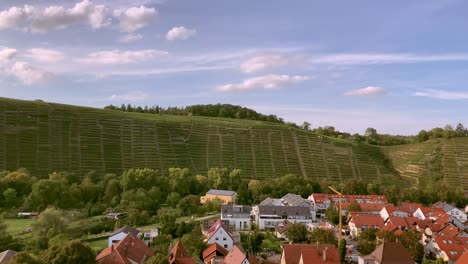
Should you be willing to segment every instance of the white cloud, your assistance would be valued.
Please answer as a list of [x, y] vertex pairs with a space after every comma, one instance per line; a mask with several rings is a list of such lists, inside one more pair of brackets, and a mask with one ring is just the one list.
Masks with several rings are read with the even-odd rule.
[[53, 74], [36, 68], [24, 62], [16, 62], [11, 68], [9, 71], [9, 74], [14, 76], [24, 84], [29, 85], [31, 85], [39, 83], [43, 83], [48, 81], [53, 78]]
[[382, 96], [387, 94], [387, 92], [384, 88], [375, 86], [369, 86], [364, 88], [352, 90], [345, 93], [346, 96]]
[[273, 89], [288, 85], [299, 83], [311, 78], [307, 76], [301, 76], [279, 75], [264, 75], [266, 76], [261, 76], [247, 79], [240, 83], [232, 84], [228, 84], [216, 87], [216, 90], [224, 92], [237, 91], [245, 91], [257, 89]]
[[413, 96], [426, 97], [438, 99], [451, 100], [468, 100], [468, 92], [455, 92], [443, 90], [427, 89], [423, 89], [423, 90], [413, 93]]
[[78, 3], [72, 8], [67, 9], [62, 6], [50, 6], [46, 8], [41, 12], [36, 14], [32, 20], [31, 27], [34, 32], [46, 32], [55, 29], [63, 29], [73, 24], [82, 23], [88, 23], [95, 30], [110, 24], [109, 11], [104, 5], [94, 5], [90, 0], [83, 0], [82, 2]]
[[13, 59], [16, 55], [17, 54], [17, 50], [16, 49], [8, 48], [1, 48], [0, 51], [0, 63], [6, 63]]
[[265, 54], [267, 55], [262, 55], [254, 57], [248, 60], [243, 62], [240, 67], [242, 72], [247, 73], [252, 73], [266, 70], [271, 68], [283, 66], [287, 65], [291, 63], [291, 58], [286, 57], [285, 55], [277, 54]]
[[133, 7], [126, 9], [120, 9], [114, 10], [113, 15], [120, 21], [119, 27], [122, 32], [133, 32], [138, 30], [142, 28], [151, 22], [157, 14], [157, 10], [154, 8], [148, 8], [144, 6], [138, 7]]
[[130, 33], [130, 34], [125, 35], [120, 38], [119, 41], [124, 43], [128, 43], [137, 41], [143, 39], [143, 35], [139, 34], [134, 34]]
[[130, 101], [134, 102], [135, 101], [139, 101], [144, 100], [148, 98], [148, 95], [140, 91], [134, 91], [136, 92], [132, 92], [124, 94], [114, 94], [109, 97], [108, 100], [113, 101]]
[[30, 18], [33, 13], [34, 9], [33, 7], [28, 5], [24, 5], [24, 7], [12, 7], [8, 10], [2, 11], [0, 13], [0, 29], [10, 28], [14, 28], [18, 26]]
[[166, 35], [166, 39], [170, 41], [179, 40], [185, 40], [195, 35], [196, 34], [196, 30], [186, 28], [182, 26], [180, 27], [174, 27], [168, 31]]
[[34, 60], [39, 62], [50, 63], [58, 62], [63, 60], [65, 56], [62, 52], [55, 50], [39, 48], [28, 49], [26, 56]]
[[393, 54], [336, 54], [316, 56], [311, 59], [311, 62], [316, 63], [339, 64], [349, 65], [362, 64], [381, 64], [404, 63], [417, 63], [426, 62], [449, 61], [464, 61], [468, 60], [468, 54], [452, 54], [430, 55], [408, 54]]
[[146, 61], [152, 59], [157, 56], [162, 55], [169, 54], [165, 51], [149, 50], [127, 51], [122, 51], [115, 49], [117, 50], [95, 52], [88, 54], [87, 58], [80, 60], [83, 62], [93, 64], [120, 65], [118, 64], [129, 64], [141, 62]]

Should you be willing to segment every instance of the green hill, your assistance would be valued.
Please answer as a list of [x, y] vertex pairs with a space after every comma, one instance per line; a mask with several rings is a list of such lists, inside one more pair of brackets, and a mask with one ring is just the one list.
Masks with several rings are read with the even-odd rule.
[[299, 129], [291, 128], [285, 125], [258, 121], [199, 117], [139, 114], [34, 101], [26, 101], [0, 98], [0, 170], [13, 170], [23, 167], [39, 175], [45, 175], [54, 171], [63, 171], [85, 173], [94, 170], [100, 173], [119, 173], [126, 169], [140, 167], [154, 168], [165, 174], [170, 167], [186, 167], [197, 173], [204, 173], [211, 167], [241, 168], [249, 178], [264, 179], [292, 174], [319, 179], [325, 179], [336, 181], [352, 178], [362, 179], [368, 181], [382, 180], [385, 176], [393, 177], [392, 172], [385, 164], [385, 156], [379, 147], [372, 146], [322, 137]]
[[40, 176], [44, 176], [54, 171], [65, 171], [83, 174], [93, 170], [99, 173], [121, 173], [124, 169], [145, 167], [156, 169], [165, 175], [170, 167], [188, 167], [195, 173], [203, 174], [212, 167], [241, 168], [246, 178], [267, 179], [292, 174], [299, 175], [318, 180], [323, 179], [337, 182], [352, 178], [372, 182], [399, 181], [400, 176], [416, 185], [442, 180], [450, 186], [456, 186], [468, 191], [468, 138], [430, 140], [419, 144], [383, 147], [324, 137], [282, 124], [257, 121], [192, 116], [153, 115], [74, 106], [36, 101], [26, 101], [0, 98], [0, 170], [14, 170], [23, 167]]

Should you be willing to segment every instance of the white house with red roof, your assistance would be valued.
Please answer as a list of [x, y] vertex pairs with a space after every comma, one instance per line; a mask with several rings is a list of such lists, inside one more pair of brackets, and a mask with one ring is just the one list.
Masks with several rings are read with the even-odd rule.
[[249, 260], [249, 259], [245, 253], [236, 245], [234, 245], [232, 249], [226, 256], [222, 262], [219, 263], [222, 264], [252, 264], [253, 261]]
[[[349, 195], [343, 194], [341, 200], [343, 204], [348, 204], [354, 201], [361, 205], [361, 207], [365, 206], [369, 211], [374, 211], [372, 210], [380, 211], [382, 207], [378, 206], [370, 206], [370, 204], [388, 204], [388, 199], [383, 195]], [[312, 193], [308, 198], [313, 204], [317, 213], [320, 217], [324, 217], [324, 213], [327, 208], [332, 204], [338, 204], [340, 199], [337, 194]], [[341, 213], [346, 215], [347, 211]]]
[[445, 202], [437, 202], [437, 203], [432, 206], [432, 207], [439, 208], [443, 209], [446, 213], [452, 216], [458, 220], [459, 221], [463, 223], [467, 221], [467, 215], [463, 210], [456, 207], [452, 205]]
[[229, 229], [223, 224], [221, 220], [217, 220], [206, 232], [205, 230], [206, 242], [209, 244], [217, 243], [218, 244], [227, 250], [230, 251], [233, 247], [235, 241], [233, 235]]
[[468, 251], [468, 238], [452, 238], [440, 236], [436, 236], [432, 241], [425, 246], [426, 253], [433, 252], [438, 258], [442, 258], [446, 262], [452, 264], [456, 262], [464, 253]]
[[349, 228], [350, 230], [350, 234], [353, 236], [359, 236], [360, 232], [368, 228], [380, 229], [384, 227], [384, 222], [380, 215], [378, 214], [374, 214], [364, 213], [352, 212], [354, 213], [350, 213], [350, 219], [348, 223]]

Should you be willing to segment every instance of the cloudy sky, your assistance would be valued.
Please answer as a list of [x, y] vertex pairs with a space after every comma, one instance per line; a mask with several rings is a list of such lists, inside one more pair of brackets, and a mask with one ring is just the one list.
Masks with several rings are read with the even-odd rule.
[[85, 0], [81, 1], [35, 0], [1, 0], [0, 5], [0, 96], [24, 99], [41, 99], [54, 102], [100, 107], [110, 104], [122, 104], [176, 106], [205, 103], [227, 103], [244, 105], [263, 113], [274, 114], [297, 123], [308, 121], [313, 127], [331, 125], [342, 131], [363, 133], [367, 127], [374, 127], [380, 132], [404, 134], [416, 133], [420, 130], [460, 122], [468, 124], [468, 3], [462, 0], [380, 1], [302, 1], [242, 0], [230, 1], [208, 0]]

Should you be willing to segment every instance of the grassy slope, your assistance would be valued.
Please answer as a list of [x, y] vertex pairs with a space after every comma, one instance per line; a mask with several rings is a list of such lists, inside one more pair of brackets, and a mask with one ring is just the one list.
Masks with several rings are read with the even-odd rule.
[[374, 181], [392, 178], [392, 172], [383, 164], [385, 156], [379, 147], [320, 137], [308, 132], [290, 128], [284, 125], [253, 121], [215, 118], [140, 114], [48, 103], [37, 101], [25, 101], [0, 98], [0, 170], [13, 170], [24, 167], [41, 176], [54, 171], [66, 171], [84, 173], [94, 170], [100, 173], [120, 173], [125, 169], [140, 167], [156, 168], [165, 174], [170, 167], [187, 167], [196, 173], [204, 173], [211, 167], [241, 168], [248, 178], [263, 179], [282, 176], [290, 173], [318, 179], [323, 178], [336, 181], [352, 178]]

